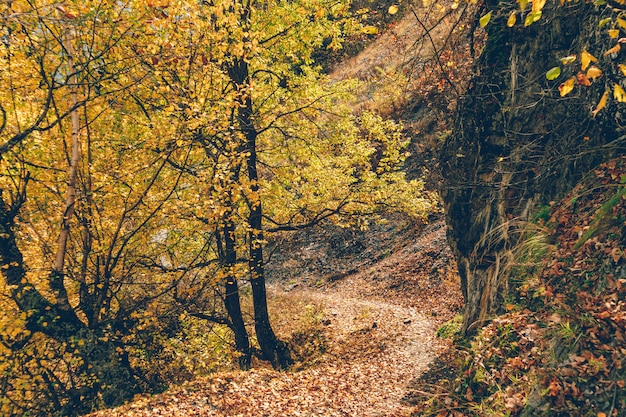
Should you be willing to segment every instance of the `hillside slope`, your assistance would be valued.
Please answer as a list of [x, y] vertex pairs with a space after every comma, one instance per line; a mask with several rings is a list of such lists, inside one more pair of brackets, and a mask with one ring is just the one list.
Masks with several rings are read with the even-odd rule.
[[[319, 235], [310, 234], [305, 244], [297, 244], [297, 236], [291, 250], [280, 254], [281, 262], [308, 264], [302, 252], [311, 251], [326, 268], [308, 268], [306, 273], [279, 276], [275, 274], [269, 287], [271, 312], [278, 335], [289, 341], [298, 361], [294, 368], [287, 372], [274, 371], [259, 361], [251, 371], [232, 371], [218, 372], [171, 389], [159, 395], [139, 397], [132, 403], [114, 410], [105, 410], [89, 415], [93, 417], [140, 416], [371, 416], [409, 416], [415, 407], [404, 401], [409, 383], [420, 375], [437, 354], [448, 347], [448, 343], [436, 337], [437, 327], [457, 313], [461, 303], [455, 271], [450, 252], [445, 245], [445, 226], [440, 218], [423, 227], [400, 230], [388, 225], [390, 253], [375, 252], [375, 245], [363, 250], [378, 260], [359, 265], [355, 272], [330, 279], [326, 271], [359, 262], [354, 253], [333, 256], [330, 241], [320, 242]], [[361, 233], [364, 241], [375, 240], [375, 231]]]

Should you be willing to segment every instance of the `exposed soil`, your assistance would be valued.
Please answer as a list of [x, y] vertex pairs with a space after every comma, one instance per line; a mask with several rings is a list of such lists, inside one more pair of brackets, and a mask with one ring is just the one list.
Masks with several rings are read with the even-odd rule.
[[[302, 236], [295, 236], [290, 251], [274, 256], [305, 271], [300, 280], [274, 272], [269, 288], [274, 324], [280, 336], [298, 345], [294, 352], [300, 361], [290, 372], [276, 372], [260, 362], [250, 371], [220, 372], [171, 389], [163, 394], [138, 398], [132, 404], [113, 410], [104, 410], [91, 416], [408, 416], [414, 407], [404, 399], [410, 391], [409, 384], [423, 373], [436, 356], [447, 348], [449, 343], [436, 337], [436, 328], [453, 315], [461, 304], [452, 259], [445, 244], [445, 227], [439, 219], [426, 226], [410, 228], [397, 220], [381, 226], [390, 236], [378, 230], [346, 233], [352, 237], [338, 246], [329, 241], [325, 244], [315, 233], [308, 233], [311, 240], [307, 245]], [[380, 240], [383, 252], [375, 256], [373, 247], [365, 246], [358, 251], [350, 250], [352, 244], [361, 239], [373, 246]], [[312, 250], [324, 266], [320, 272], [310, 266], [310, 260], [303, 255]], [[299, 311], [297, 315], [281, 314], [277, 309]], [[342, 274], [342, 268], [356, 268], [359, 272]], [[384, 247], [391, 252], [385, 256]], [[374, 255], [374, 260], [364, 257]]]

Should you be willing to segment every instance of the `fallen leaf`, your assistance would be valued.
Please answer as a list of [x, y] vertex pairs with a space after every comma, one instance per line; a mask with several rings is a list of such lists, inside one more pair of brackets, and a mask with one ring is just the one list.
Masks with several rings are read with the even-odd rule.
[[613, 94], [615, 99], [619, 102], [626, 102], [626, 92], [619, 84], [615, 83], [614, 86], [614, 90]]
[[602, 96], [596, 107], [596, 108], [592, 113], [592, 117], [595, 118], [599, 111], [600, 111], [605, 107], [606, 107], [609, 91], [608, 89], [607, 89]]
[[586, 51], [581, 52], [581, 71], [585, 71], [591, 62], [597, 62], [597, 58], [596, 58], [592, 55]]
[[611, 48], [604, 53], [603, 56], [607, 56], [612, 54], [615, 53], [619, 53], [621, 49], [621, 47], [619, 43], [612, 48]]
[[563, 97], [568, 94], [572, 91], [576, 82], [576, 77], [572, 77], [560, 85], [559, 86], [558, 88], [560, 93], [560, 96]]
[[561, 68], [559, 67], [554, 67], [547, 71], [545, 75], [546, 79], [550, 80], [550, 81], [555, 79], [559, 77], [561, 73]]
[[602, 72], [599, 68], [595, 66], [591, 66], [587, 71], [586, 76], [590, 79], [594, 80], [602, 75]]
[[577, 83], [580, 85], [587, 86], [591, 86], [591, 83], [589, 79], [584, 74], [579, 72], [576, 77], [577, 79]]

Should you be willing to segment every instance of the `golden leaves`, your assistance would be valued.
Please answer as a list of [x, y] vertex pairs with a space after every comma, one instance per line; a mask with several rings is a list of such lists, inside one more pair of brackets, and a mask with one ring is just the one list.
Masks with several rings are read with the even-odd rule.
[[532, 6], [531, 11], [536, 13], [542, 11], [542, 10], [546, 3], [546, 0], [531, 0], [532, 2]]
[[585, 50], [581, 54], [581, 70], [584, 71], [586, 70], [591, 62], [596, 62], [599, 60]]
[[492, 16], [492, 12], [491, 11], [486, 14], [482, 16], [479, 20], [480, 27], [484, 27], [483, 28], [490, 22]]
[[540, 10], [538, 11], [534, 11], [528, 14], [525, 19], [524, 24], [524, 26], [529, 26], [540, 19], [542, 15], [542, 11]]
[[378, 33], [379, 31], [379, 30], [376, 26], [370, 25], [371, 26], [367, 26], [363, 27], [362, 32], [366, 34], [373, 35]]
[[592, 112], [592, 116], [594, 119], [597, 115], [599, 111], [606, 107], [609, 93], [609, 90], [607, 89], [602, 96], [596, 107]]
[[512, 12], [507, 21], [507, 27], [512, 27], [516, 24], [517, 20], [517, 12], [513, 11], [515, 12]]
[[614, 86], [613, 93], [613, 97], [619, 102], [626, 102], [626, 92], [619, 84], [615, 83]]
[[558, 89], [559, 89], [560, 96], [563, 97], [570, 93], [573, 89], [576, 82], [576, 77], [571, 77], [566, 81], [560, 85], [559, 85]]
[[596, 81], [594, 80], [598, 78], [602, 75], [602, 71], [599, 68], [595, 66], [591, 66], [587, 71], [586, 76], [590, 79]]
[[398, 11], [399, 10], [399, 6], [397, 5], [390, 5], [388, 9], [388, 13], [391, 15], [395, 15]]

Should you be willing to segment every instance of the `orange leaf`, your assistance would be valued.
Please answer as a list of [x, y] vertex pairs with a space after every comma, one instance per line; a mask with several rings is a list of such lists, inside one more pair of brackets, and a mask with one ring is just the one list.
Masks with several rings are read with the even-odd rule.
[[560, 391], [560, 385], [557, 379], [556, 378], [552, 378], [548, 387], [549, 391], [549, 395], [554, 397], [558, 395]]
[[576, 77], [577, 79], [577, 83], [584, 86], [591, 86], [591, 83], [589, 79], [584, 74], [579, 72]]
[[563, 97], [568, 94], [573, 90], [576, 81], [576, 77], [572, 77], [560, 85], [559, 86], [558, 88], [560, 93], [560, 96]]
[[606, 107], [609, 92], [608, 88], [602, 96], [596, 107], [596, 108], [592, 113], [592, 117], [595, 118], [599, 111]]
[[606, 51], [606, 52], [602, 55], [607, 56], [611, 54], [620, 52], [621, 48], [620, 44], [618, 43], [612, 48]]

